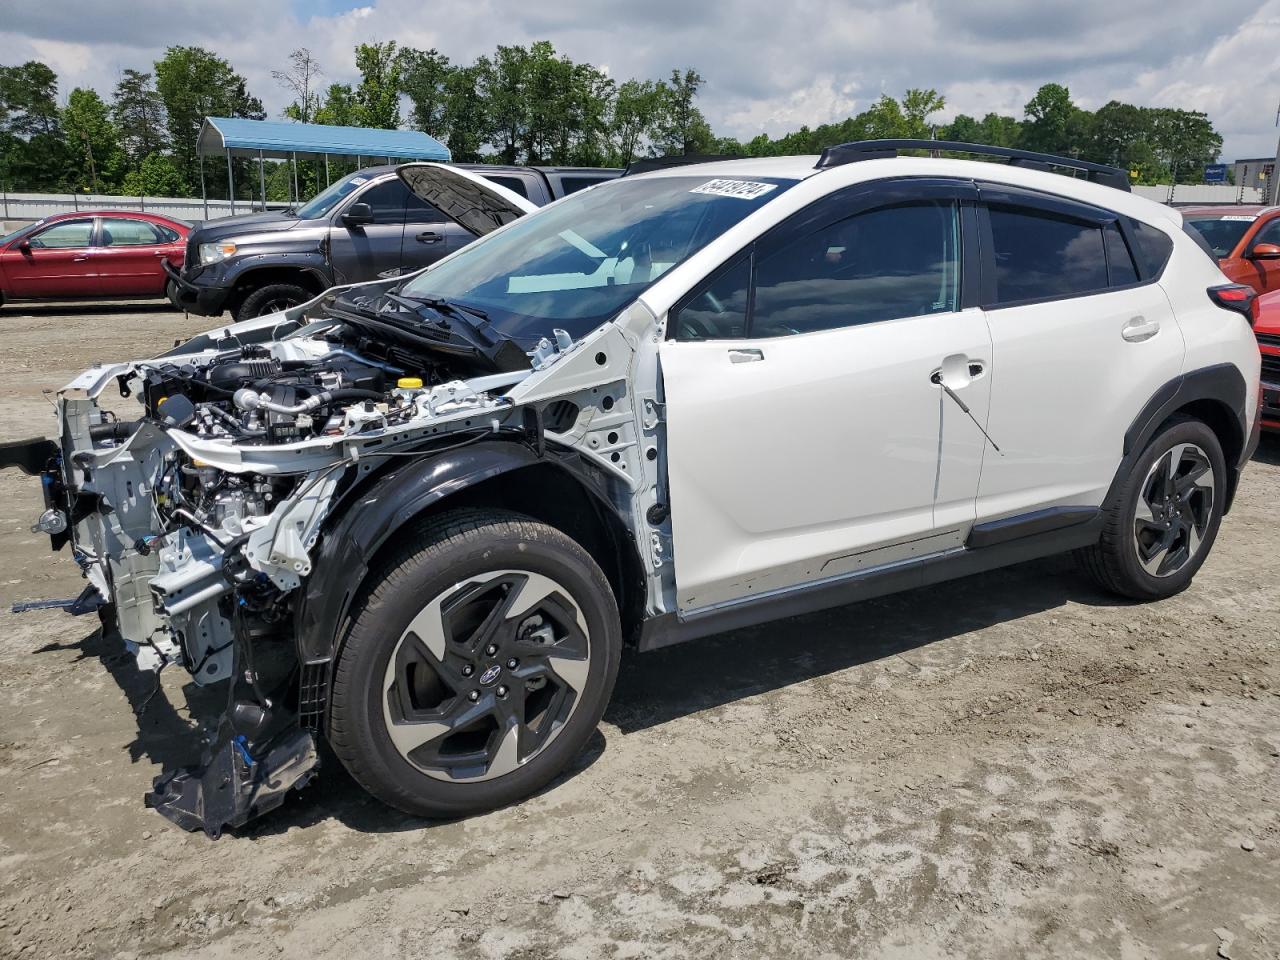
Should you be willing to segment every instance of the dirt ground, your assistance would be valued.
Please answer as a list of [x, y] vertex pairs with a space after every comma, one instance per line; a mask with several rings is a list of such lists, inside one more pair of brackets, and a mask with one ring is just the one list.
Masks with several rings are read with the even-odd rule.
[[[40, 506], [36, 482], [9, 470], [0, 479], [0, 957], [481, 957], [488, 958], [883, 957], [1280, 958], [1280, 444], [1267, 441], [1251, 466], [1212, 556], [1191, 589], [1167, 602], [1135, 607], [1102, 595], [1061, 558], [626, 659], [613, 703], [589, 749], [566, 778], [520, 806], [456, 823], [410, 819], [365, 797], [330, 755], [317, 781], [273, 814], [215, 842], [183, 832], [141, 805], [152, 778], [185, 753], [188, 718], [182, 676], [174, 668], [138, 718], [155, 682], [85, 620], [54, 612], [9, 615], [12, 600], [73, 596], [82, 585], [73, 563], [28, 529]], [[208, 324], [157, 307], [12, 308], [0, 311], [0, 439], [50, 433], [51, 412], [42, 394], [93, 361], [146, 355]]]

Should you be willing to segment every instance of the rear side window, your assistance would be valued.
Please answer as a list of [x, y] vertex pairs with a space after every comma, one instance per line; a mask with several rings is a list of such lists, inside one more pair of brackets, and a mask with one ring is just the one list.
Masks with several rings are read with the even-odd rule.
[[610, 178], [594, 177], [570, 176], [563, 176], [559, 178], [564, 195], [567, 195], [603, 182]]
[[157, 230], [150, 222], [120, 218], [104, 218], [101, 225], [100, 244], [105, 247], [113, 247], [155, 245], [161, 241]]
[[1104, 240], [1108, 265], [1110, 285], [1114, 287], [1137, 283], [1139, 279], [1134, 261], [1118, 224], [1113, 221], [1104, 227]]
[[1173, 252], [1173, 242], [1164, 232], [1143, 222], [1131, 219], [1129, 223], [1135, 242], [1133, 253], [1144, 277], [1148, 279], [1156, 278], [1163, 270]]
[[1108, 285], [1107, 260], [1100, 226], [1058, 216], [1043, 210], [993, 204], [989, 206], [996, 277], [995, 304], [1002, 304], [1079, 296], [1105, 290]]
[[511, 176], [505, 176], [491, 175], [485, 174], [485, 178], [516, 193], [524, 198], [529, 199], [527, 186], [523, 178]]

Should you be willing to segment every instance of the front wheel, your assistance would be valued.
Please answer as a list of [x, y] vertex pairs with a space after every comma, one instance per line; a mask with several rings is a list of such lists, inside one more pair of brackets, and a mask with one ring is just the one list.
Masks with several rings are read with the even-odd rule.
[[255, 290], [246, 297], [236, 311], [235, 316], [236, 321], [240, 322], [282, 311], [306, 302], [314, 296], [306, 289], [295, 284], [281, 283], [272, 283]]
[[1164, 426], [1148, 445], [1105, 508], [1105, 527], [1099, 543], [1076, 553], [1084, 568], [1103, 588], [1135, 600], [1155, 600], [1171, 596], [1187, 587], [1208, 555], [1220, 526], [1226, 499], [1226, 469], [1221, 445], [1213, 431], [1202, 421], [1177, 417]]
[[455, 817], [502, 806], [527, 797], [566, 768], [593, 735], [612, 690], [620, 657], [621, 631], [614, 593], [596, 563], [581, 546], [554, 528], [510, 512], [467, 510], [443, 515], [412, 530], [405, 538], [410, 544], [387, 562], [357, 608], [335, 667], [328, 736], [338, 757], [364, 789], [390, 805], [421, 817]]

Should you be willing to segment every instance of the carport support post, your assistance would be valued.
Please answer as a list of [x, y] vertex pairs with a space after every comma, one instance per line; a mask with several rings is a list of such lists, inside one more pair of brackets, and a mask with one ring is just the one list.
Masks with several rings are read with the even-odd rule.
[[260, 189], [262, 206], [263, 213], [267, 211], [265, 188], [264, 155], [262, 150], [259, 150]]
[[226, 155], [228, 173], [229, 187], [230, 215], [235, 217], [234, 179], [233, 174], [233, 167], [231, 155], [228, 148]]
[[297, 161], [297, 156], [296, 151], [292, 153], [292, 171], [295, 202], [300, 205], [301, 201], [298, 178]]
[[201, 187], [202, 195], [202, 203], [204, 216], [204, 220], [208, 221], [208, 205], [203, 163], [203, 154], [198, 154], [198, 163]]
[[329, 158], [328, 154], [324, 154], [324, 163], [326, 187], [331, 183], [329, 165]]

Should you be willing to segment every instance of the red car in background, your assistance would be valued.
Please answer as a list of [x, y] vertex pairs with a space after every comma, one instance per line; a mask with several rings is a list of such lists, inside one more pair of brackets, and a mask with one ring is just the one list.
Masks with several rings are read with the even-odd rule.
[[1196, 230], [1203, 238], [1223, 271], [1233, 282], [1252, 286], [1259, 295], [1280, 289], [1280, 206], [1269, 207], [1239, 205], [1231, 206], [1181, 208], [1185, 227]]
[[166, 297], [168, 280], [162, 260], [181, 268], [191, 224], [159, 215], [137, 212], [101, 211], [53, 215], [0, 238], [0, 305], [9, 300]]
[[1254, 329], [1262, 355], [1261, 384], [1263, 396], [1262, 424], [1264, 429], [1280, 432], [1280, 290], [1261, 297], [1254, 302]]

